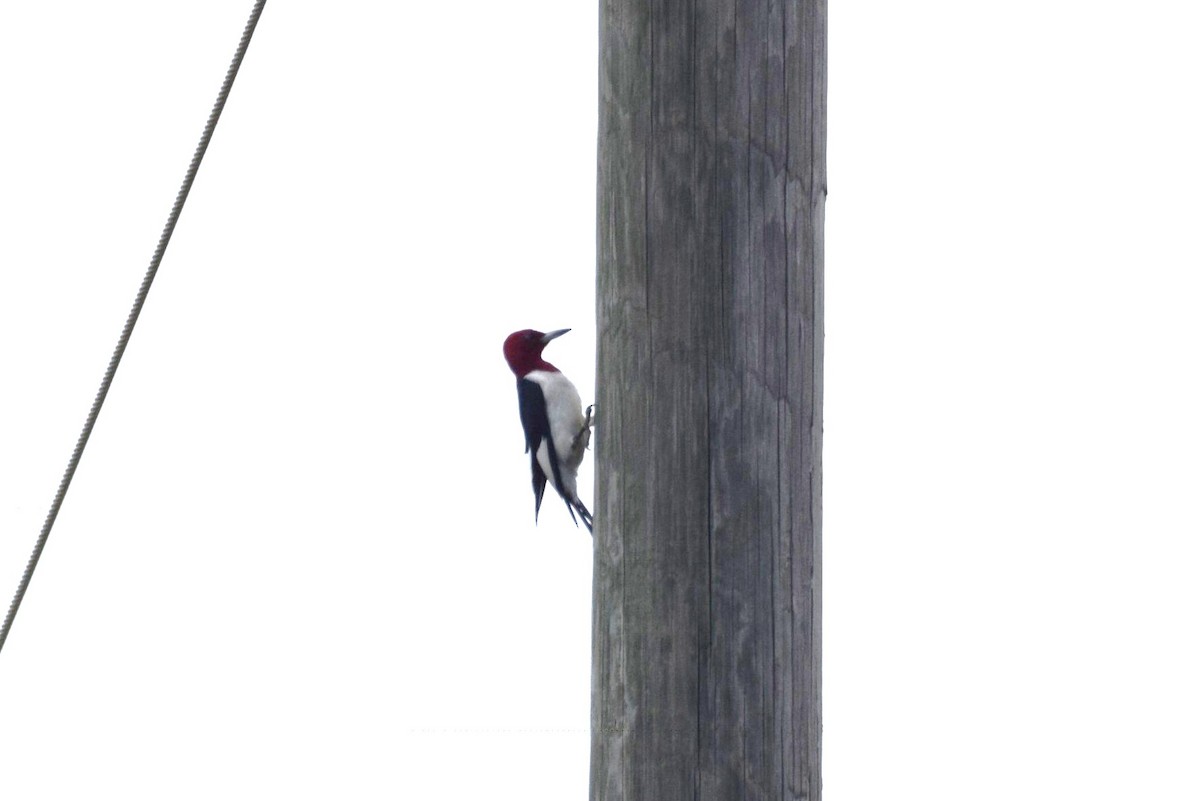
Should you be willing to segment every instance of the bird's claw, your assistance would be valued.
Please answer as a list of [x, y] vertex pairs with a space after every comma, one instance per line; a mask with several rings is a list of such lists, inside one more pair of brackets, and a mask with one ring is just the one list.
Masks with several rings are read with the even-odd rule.
[[593, 413], [594, 405], [589, 405], [586, 410], [584, 423], [574, 439], [574, 447], [579, 447], [579, 444], [582, 440], [584, 449], [590, 448], [591, 430], [594, 425], [594, 418]]

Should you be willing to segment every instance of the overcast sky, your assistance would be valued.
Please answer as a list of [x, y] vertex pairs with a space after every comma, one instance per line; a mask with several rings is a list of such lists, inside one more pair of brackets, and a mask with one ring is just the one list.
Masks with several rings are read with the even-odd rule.
[[[546, 354], [594, 398], [596, 3], [323, 3], [269, 2], [100, 420], [0, 661], [0, 792], [6, 798], [587, 798], [591, 539], [551, 502], [535, 527], [513, 382], [499, 351], [505, 334], [524, 327], [575, 329]], [[830, 15], [825, 484], [825, 797], [831, 801], [880, 799], [1193, 799], [1200, 795], [1198, 651], [1200, 240], [1197, 7], [1185, 2], [833, 2]], [[6, 606], [33, 545], [251, 6], [251, 1], [0, 3], [0, 593]], [[579, 483], [591, 502], [591, 464]]]

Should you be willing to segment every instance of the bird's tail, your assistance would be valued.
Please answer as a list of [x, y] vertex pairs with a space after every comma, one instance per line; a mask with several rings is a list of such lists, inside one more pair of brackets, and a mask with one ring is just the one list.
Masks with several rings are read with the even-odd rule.
[[564, 496], [568, 510], [573, 520], [577, 526], [580, 519], [590, 533], [593, 533], [593, 517], [591, 513], [577, 496], [569, 498]]
[[572, 505], [589, 532], [589, 534], [593, 533], [593, 517], [591, 513], [581, 501], [577, 497], [572, 501]]

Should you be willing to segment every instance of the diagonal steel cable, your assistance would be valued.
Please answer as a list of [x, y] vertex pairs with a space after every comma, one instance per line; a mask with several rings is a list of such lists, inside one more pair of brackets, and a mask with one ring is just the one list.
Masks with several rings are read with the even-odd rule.
[[87, 443], [164, 254], [243, 59], [266, 1], [256, 0], [238, 45], [157, 245], [87, 417], [31, 555], [0, 630], [0, 651], [4, 646], [13, 622], [75, 473], [83, 451]]

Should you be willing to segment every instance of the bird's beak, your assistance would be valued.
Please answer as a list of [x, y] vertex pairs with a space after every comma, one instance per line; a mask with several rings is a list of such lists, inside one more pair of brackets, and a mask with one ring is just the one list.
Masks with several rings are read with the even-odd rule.
[[569, 332], [571, 329], [567, 328], [565, 329], [556, 330], [545, 334], [542, 338], [543, 344], [549, 343], [552, 340]]

